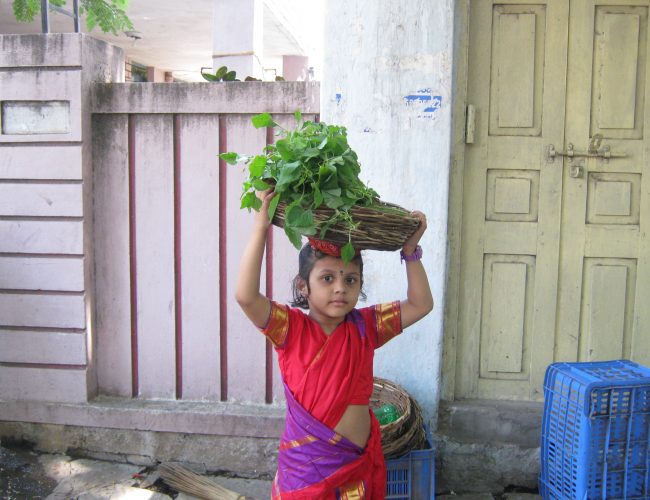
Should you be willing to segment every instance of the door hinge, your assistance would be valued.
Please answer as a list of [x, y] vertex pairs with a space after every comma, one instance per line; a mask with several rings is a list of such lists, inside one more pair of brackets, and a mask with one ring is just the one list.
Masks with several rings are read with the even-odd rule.
[[475, 109], [474, 105], [469, 104], [471, 105], [467, 105], [466, 115], [465, 140], [466, 144], [473, 144], [475, 135]]

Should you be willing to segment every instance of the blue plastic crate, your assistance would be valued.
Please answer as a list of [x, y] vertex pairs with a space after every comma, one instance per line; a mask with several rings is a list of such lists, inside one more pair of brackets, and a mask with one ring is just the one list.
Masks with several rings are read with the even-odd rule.
[[[421, 450], [414, 450], [399, 458], [386, 460], [387, 475], [386, 494], [386, 500], [435, 500], [435, 457], [433, 448]], [[432, 443], [430, 437], [428, 443]]]
[[555, 363], [549, 366], [546, 372], [544, 384], [545, 403], [542, 423], [540, 493], [544, 499], [580, 500], [605, 499], [650, 499], [650, 369], [626, 360], [583, 363]]

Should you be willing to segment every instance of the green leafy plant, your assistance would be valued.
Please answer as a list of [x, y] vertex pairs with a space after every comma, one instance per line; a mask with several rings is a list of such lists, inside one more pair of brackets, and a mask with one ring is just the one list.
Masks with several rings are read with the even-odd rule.
[[[208, 73], [201, 70], [201, 74], [203, 78], [207, 81], [212, 82], [228, 82], [235, 81], [239, 82], [240, 80], [236, 78], [236, 70], [229, 70], [226, 66], [222, 66], [216, 70], [214, 74]], [[244, 81], [248, 82], [253, 81], [263, 81], [251, 76], [247, 76]], [[284, 78], [280, 76], [276, 76], [275, 81], [284, 81]]]
[[[88, 31], [92, 31], [95, 26], [99, 26], [102, 31], [106, 33], [110, 32], [116, 35], [120, 32], [133, 28], [133, 24], [125, 13], [128, 6], [128, 0], [80, 0], [79, 13], [86, 16], [86, 23]], [[19, 21], [24, 22], [32, 22], [41, 9], [41, 0], [13, 0], [12, 6], [15, 18]], [[53, 5], [61, 7], [66, 6], [67, 0], [48, 0]]]
[[[378, 201], [379, 195], [359, 179], [360, 167], [356, 153], [350, 147], [347, 140], [347, 132], [344, 127], [303, 120], [301, 113], [297, 111], [295, 115], [297, 123], [293, 130], [284, 129], [277, 124], [268, 113], [258, 114], [251, 119], [255, 128], [272, 127], [279, 129], [276, 142], [267, 146], [262, 155], [246, 156], [233, 152], [223, 153], [219, 156], [229, 164], [244, 162], [248, 167], [248, 178], [244, 181], [240, 207], [259, 211], [261, 203], [255, 192], [273, 188], [276, 194], [270, 204], [268, 216], [272, 220], [280, 202], [286, 204], [284, 215], [284, 231], [294, 247], [301, 248], [301, 236], [314, 236], [324, 239], [331, 225], [342, 223], [352, 232], [356, 225], [349, 210], [354, 206], [371, 206]], [[316, 223], [313, 211], [321, 207], [332, 208], [332, 215], [324, 221]], [[348, 241], [341, 249], [343, 261], [351, 261], [355, 252], [349, 235]]]
[[232, 70], [229, 71], [226, 66], [222, 66], [218, 68], [214, 74], [207, 73], [201, 70], [201, 74], [203, 78], [207, 81], [211, 82], [232, 81], [240, 81], [236, 79], [236, 71]]

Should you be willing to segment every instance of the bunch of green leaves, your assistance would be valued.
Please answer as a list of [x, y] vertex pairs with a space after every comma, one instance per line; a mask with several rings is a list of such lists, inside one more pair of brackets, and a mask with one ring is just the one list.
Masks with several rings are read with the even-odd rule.
[[[240, 80], [236, 78], [236, 70], [228, 70], [227, 66], [222, 66], [216, 70], [214, 74], [201, 70], [201, 75], [206, 81], [213, 82], [233, 82], [231, 81], [239, 82]], [[247, 76], [244, 81], [248, 82], [255, 81], [263, 81], [251, 76]], [[284, 81], [284, 78], [280, 76], [276, 76], [274, 81]]]
[[[80, 0], [79, 11], [79, 15], [85, 15], [87, 28], [90, 32], [97, 24], [104, 33], [110, 32], [116, 35], [125, 30], [133, 28], [133, 24], [125, 13], [128, 6], [128, 0]], [[15, 18], [19, 21], [24, 22], [32, 22], [41, 9], [41, 0], [14, 0], [12, 5]], [[58, 7], [66, 6], [67, 0], [49, 0], [49, 3]]]
[[[341, 250], [342, 259], [347, 262], [353, 258], [355, 251], [351, 242], [350, 232], [356, 227], [350, 211], [353, 206], [369, 206], [378, 200], [378, 194], [359, 179], [360, 167], [356, 153], [349, 146], [345, 127], [303, 120], [301, 113], [297, 111], [295, 115], [297, 123], [293, 130], [287, 130], [276, 124], [268, 113], [253, 116], [252, 123], [256, 128], [278, 127], [277, 140], [265, 148], [263, 154], [251, 157], [229, 152], [219, 156], [231, 165], [241, 161], [248, 165], [248, 178], [244, 181], [240, 207], [259, 211], [261, 203], [255, 192], [273, 189], [276, 195], [270, 203], [268, 217], [272, 221], [279, 202], [285, 202], [284, 230], [288, 238], [296, 248], [301, 248], [301, 236], [314, 236], [325, 240], [328, 229], [334, 224], [343, 223], [348, 230], [348, 241]], [[315, 222], [313, 210], [326, 206], [334, 211], [332, 216], [320, 223]]]
[[236, 79], [236, 70], [228, 70], [227, 66], [222, 66], [216, 70], [214, 74], [203, 72], [205, 71], [201, 70], [201, 75], [206, 81], [213, 82], [240, 81]]

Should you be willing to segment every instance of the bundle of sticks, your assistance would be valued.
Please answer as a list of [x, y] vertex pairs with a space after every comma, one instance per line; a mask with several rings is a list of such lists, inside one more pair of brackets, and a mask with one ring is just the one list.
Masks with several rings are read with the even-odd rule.
[[171, 487], [181, 492], [206, 500], [245, 500], [245, 496], [228, 489], [209, 479], [193, 472], [177, 464], [163, 463], [158, 468], [160, 473], [160, 477]]

